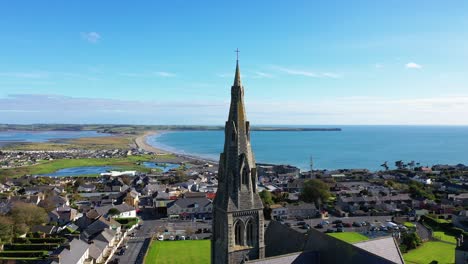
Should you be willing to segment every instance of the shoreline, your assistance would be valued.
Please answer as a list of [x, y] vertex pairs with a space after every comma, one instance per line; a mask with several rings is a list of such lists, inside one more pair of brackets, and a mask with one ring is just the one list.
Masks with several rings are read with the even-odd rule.
[[171, 154], [177, 157], [181, 162], [202, 163], [207, 163], [213, 165], [217, 165], [219, 161], [211, 159], [189, 154], [184, 154], [171, 150], [164, 149], [152, 146], [147, 142], [147, 138], [150, 136], [156, 135], [168, 132], [169, 131], [148, 131], [134, 139], [137, 147], [149, 152], [153, 152], [157, 155], [164, 155]]

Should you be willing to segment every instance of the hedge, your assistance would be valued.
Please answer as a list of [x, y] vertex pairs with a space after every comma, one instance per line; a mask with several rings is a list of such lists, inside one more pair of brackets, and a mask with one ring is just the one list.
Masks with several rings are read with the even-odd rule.
[[40, 257], [44, 257], [48, 256], [48, 251], [3, 251], [1, 252], [0, 253], [0, 257], [10, 257], [29, 258]]
[[422, 218], [424, 220], [425, 226], [432, 230], [436, 229], [435, 231], [441, 230], [447, 233], [456, 237], [459, 237], [462, 233], [464, 237], [468, 237], [468, 232], [466, 232], [462, 229], [460, 228], [454, 227], [452, 223], [441, 223], [435, 219], [426, 215], [423, 215]]
[[60, 237], [58, 238], [16, 238], [14, 239], [14, 243], [23, 243], [40, 244], [44, 243], [45, 244], [53, 244], [57, 243], [60, 244], [65, 242], [66, 240], [66, 238]]
[[5, 244], [4, 247], [5, 250], [17, 250], [15, 251], [28, 250], [34, 251], [41, 250], [54, 250], [61, 246], [59, 245], [61, 244]]

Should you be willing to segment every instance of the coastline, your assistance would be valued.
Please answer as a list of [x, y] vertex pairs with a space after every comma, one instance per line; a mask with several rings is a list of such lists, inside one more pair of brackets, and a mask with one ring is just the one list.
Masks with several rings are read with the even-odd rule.
[[151, 145], [147, 142], [147, 137], [160, 134], [167, 132], [168, 131], [148, 131], [134, 139], [137, 147], [149, 152], [152, 152], [158, 155], [164, 155], [171, 154], [175, 156], [178, 162], [203, 163], [208, 163], [212, 165], [217, 165], [219, 161], [198, 156], [187, 154], [183, 154], [170, 150], [158, 148]]
[[137, 137], [136, 137], [134, 141], [137, 147], [146, 151], [151, 152], [158, 154], [172, 154], [172, 153], [166, 150], [161, 149], [153, 147], [153, 146], [147, 143], [147, 137], [159, 134], [162, 132], [160, 131], [148, 131], [142, 134]]

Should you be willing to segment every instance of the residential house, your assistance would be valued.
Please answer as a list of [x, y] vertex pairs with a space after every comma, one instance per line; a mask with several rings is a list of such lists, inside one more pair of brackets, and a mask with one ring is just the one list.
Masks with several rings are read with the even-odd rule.
[[283, 219], [287, 219], [288, 217], [288, 208], [280, 204], [274, 204], [269, 207], [272, 209], [271, 214], [271, 218], [277, 220]]
[[96, 190], [96, 186], [93, 184], [84, 184], [80, 185], [77, 189], [78, 192], [95, 192]]
[[54, 260], [51, 264], [84, 264], [89, 257], [89, 247], [88, 243], [84, 242], [83, 240], [77, 239], [73, 239], [70, 243], [68, 248], [62, 248], [60, 252], [55, 252], [56, 254], [50, 256]]
[[169, 217], [185, 219], [192, 219], [196, 218], [201, 219], [201, 218], [212, 219], [212, 201], [204, 197], [200, 198], [181, 198], [168, 204], [167, 207], [167, 213]]
[[316, 217], [318, 213], [318, 211], [316, 207], [313, 203], [304, 203], [299, 203], [285, 205], [288, 210], [288, 213], [289, 217], [298, 217], [307, 218]]
[[133, 189], [128, 192], [127, 193], [124, 199], [124, 202], [127, 204], [136, 208], [138, 208], [140, 200], [140, 198], [139, 200], [140, 194], [134, 189]]
[[74, 221], [79, 218], [79, 216], [77, 210], [72, 208], [68, 206], [62, 206], [56, 208], [52, 211], [48, 213], [50, 223], [54, 222], [61, 226]]
[[114, 208], [118, 210], [119, 214], [111, 216], [113, 217], [111, 218], [125, 218], [136, 217], [136, 208], [125, 203], [121, 203], [123, 204], [115, 205], [108, 205], [94, 208], [99, 215], [106, 216], [108, 216], [108, 213], [110, 209]]

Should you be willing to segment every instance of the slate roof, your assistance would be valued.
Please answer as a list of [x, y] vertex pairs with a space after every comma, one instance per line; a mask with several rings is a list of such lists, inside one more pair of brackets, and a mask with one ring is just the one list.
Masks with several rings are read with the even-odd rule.
[[355, 246], [382, 257], [395, 263], [404, 264], [404, 260], [400, 251], [397, 243], [393, 237], [389, 236], [389, 237], [374, 239], [353, 244]]
[[204, 197], [199, 197], [195, 198], [181, 198], [175, 201], [170, 204], [168, 204], [168, 207], [172, 207], [172, 206], [176, 205], [181, 208], [194, 208], [196, 204], [200, 207], [205, 207], [209, 206], [212, 202], [208, 199]]
[[[304, 234], [287, 227], [276, 221], [271, 221], [267, 228], [265, 233], [266, 257], [271, 257], [271, 259], [281, 259], [285, 255], [299, 252], [303, 252], [292, 262], [265, 262], [268, 263], [293, 263], [297, 264], [308, 263], [324, 263], [333, 264], [335, 263], [360, 264], [364, 263], [369, 264], [386, 264], [395, 263], [394, 261], [387, 259], [388, 255], [378, 255], [379, 251], [372, 252], [337, 239], [314, 229], [309, 230], [308, 233]], [[395, 243], [389, 246], [396, 247]]]
[[133, 211], [135, 210], [135, 208], [131, 206], [124, 203], [117, 205], [108, 205], [94, 208], [99, 215], [106, 215], [111, 208], [115, 208], [121, 212], [121, 213]]
[[79, 239], [75, 239], [70, 242], [70, 250], [66, 249], [63, 250], [60, 254], [60, 263], [77, 263], [80, 259], [86, 252], [89, 248], [89, 244]]

